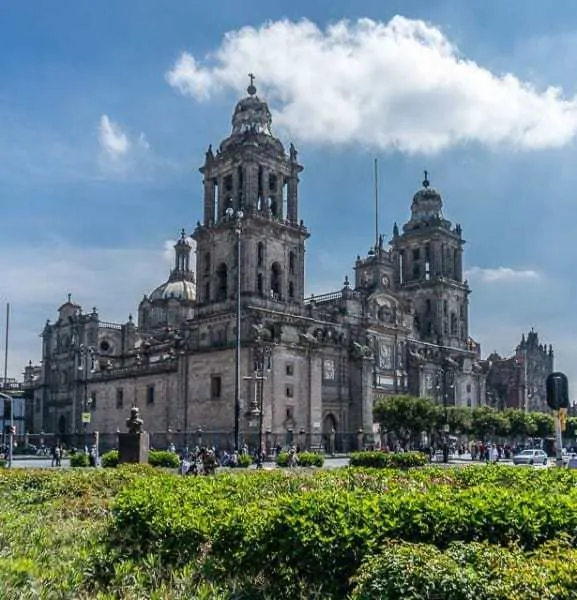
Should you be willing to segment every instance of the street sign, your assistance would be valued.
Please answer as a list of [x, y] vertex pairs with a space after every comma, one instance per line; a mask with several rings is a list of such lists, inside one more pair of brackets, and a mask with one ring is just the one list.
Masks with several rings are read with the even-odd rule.
[[82, 423], [87, 424], [91, 423], [91, 413], [89, 412], [83, 412], [82, 415]]

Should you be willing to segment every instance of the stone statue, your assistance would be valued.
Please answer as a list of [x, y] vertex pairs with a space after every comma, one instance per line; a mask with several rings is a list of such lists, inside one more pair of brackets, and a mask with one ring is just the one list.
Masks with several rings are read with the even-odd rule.
[[127, 428], [129, 434], [139, 434], [143, 432], [143, 420], [139, 418], [139, 411], [138, 407], [131, 407], [130, 417], [126, 421]]
[[289, 154], [291, 162], [296, 162], [298, 154], [296, 149], [293, 143], [291, 143], [289, 149]]

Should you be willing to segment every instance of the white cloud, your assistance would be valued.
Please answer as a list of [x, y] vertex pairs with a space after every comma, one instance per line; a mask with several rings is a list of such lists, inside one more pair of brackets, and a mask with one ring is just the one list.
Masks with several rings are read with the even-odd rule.
[[507, 282], [530, 281], [534, 281], [540, 279], [540, 274], [536, 271], [531, 269], [521, 270], [517, 270], [507, 267], [500, 266], [496, 268], [489, 268], [473, 267], [467, 270], [466, 276], [472, 278], [485, 282]]
[[143, 132], [141, 132], [138, 139], [138, 143], [140, 147], [144, 150], [148, 152], [149, 151], [151, 147], [146, 136]]
[[171, 86], [198, 100], [205, 100], [226, 88], [242, 89], [247, 82], [246, 72], [252, 70], [257, 76], [257, 84], [276, 107], [275, 121], [298, 139], [306, 142], [361, 144], [383, 149], [397, 149], [407, 153], [436, 152], [455, 144], [472, 141], [492, 146], [504, 144], [524, 149], [532, 149], [561, 146], [574, 137], [577, 130], [577, 98], [564, 98], [557, 86], [541, 90], [511, 74], [495, 74], [461, 55], [456, 47], [439, 28], [423, 21], [396, 16], [386, 24], [363, 18], [355, 22], [341, 21], [322, 30], [306, 19], [297, 23], [284, 20], [229, 32], [216, 50], [200, 60], [184, 52], [166, 76]]
[[122, 130], [118, 124], [113, 122], [105, 113], [100, 118], [98, 137], [101, 150], [112, 160], [116, 160], [126, 155], [129, 149], [130, 145], [127, 135]]

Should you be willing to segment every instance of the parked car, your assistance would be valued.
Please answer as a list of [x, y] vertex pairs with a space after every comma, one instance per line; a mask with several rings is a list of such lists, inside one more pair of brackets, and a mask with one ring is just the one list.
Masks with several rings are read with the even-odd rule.
[[548, 459], [547, 455], [543, 450], [537, 449], [528, 449], [521, 452], [513, 457], [513, 463], [516, 465], [524, 464], [529, 465], [539, 464], [542, 465], [546, 465]]

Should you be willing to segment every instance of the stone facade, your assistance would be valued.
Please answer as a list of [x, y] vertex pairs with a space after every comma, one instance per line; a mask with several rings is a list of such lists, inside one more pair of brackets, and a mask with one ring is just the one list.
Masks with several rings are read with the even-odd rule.
[[547, 346], [539, 342], [538, 334], [532, 329], [525, 339], [525, 333], [512, 356], [503, 358], [496, 353], [492, 353], [484, 362], [487, 370], [487, 395], [488, 403], [496, 408], [516, 408], [528, 411], [538, 411], [545, 412], [549, 411], [546, 401], [546, 377], [554, 371], [554, 353], [551, 345]]
[[[130, 317], [124, 325], [101, 322], [96, 310], [86, 314], [69, 299], [60, 309], [57, 322], [44, 327], [42, 372], [35, 381], [32, 428], [66, 435], [86, 428], [110, 434], [123, 429], [130, 406], [138, 405], [146, 429], [188, 444], [201, 437], [231, 447], [235, 425], [235, 405], [237, 344], [240, 375], [240, 438], [253, 441], [255, 420], [262, 402], [262, 426], [268, 440], [319, 447], [335, 432], [337, 449], [356, 446], [359, 435], [373, 442], [373, 403], [383, 396], [401, 392], [431, 397], [443, 404], [474, 406], [485, 402], [485, 377], [478, 347], [468, 334], [468, 283], [462, 279], [463, 244], [461, 227], [443, 217], [441, 195], [431, 188], [427, 177], [413, 199], [411, 217], [401, 232], [395, 223], [390, 247], [385, 248], [380, 236], [365, 257], [357, 256], [353, 285], [346, 276], [341, 290], [305, 299], [304, 246], [309, 233], [299, 213], [299, 177], [303, 169], [292, 143], [287, 153], [281, 142], [272, 135], [270, 110], [251, 83], [247, 96], [237, 104], [232, 121], [232, 132], [215, 151], [209, 146], [202, 166], [204, 215], [191, 236], [196, 240], [196, 271], [189, 264], [190, 246], [184, 232], [175, 247], [175, 266], [166, 282], [141, 300], [137, 327]], [[82, 423], [85, 414], [90, 413], [90, 424]], [[238, 309], [240, 330], [236, 328]]]

